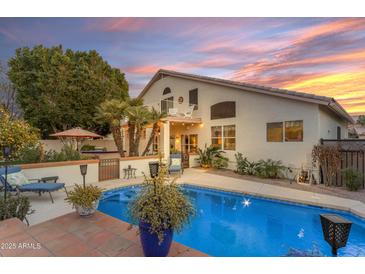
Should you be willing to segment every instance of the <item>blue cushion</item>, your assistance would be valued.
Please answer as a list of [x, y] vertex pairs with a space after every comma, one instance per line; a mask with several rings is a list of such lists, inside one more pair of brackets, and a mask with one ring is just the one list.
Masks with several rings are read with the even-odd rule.
[[[21, 170], [20, 166], [9, 166], [8, 169], [8, 174], [15, 173], [17, 173], [21, 171]], [[1, 167], [0, 170], [0, 175], [4, 175], [5, 173], [5, 167]]]
[[31, 183], [19, 187], [19, 190], [22, 191], [55, 191], [60, 189], [64, 187], [66, 185], [63, 183]]

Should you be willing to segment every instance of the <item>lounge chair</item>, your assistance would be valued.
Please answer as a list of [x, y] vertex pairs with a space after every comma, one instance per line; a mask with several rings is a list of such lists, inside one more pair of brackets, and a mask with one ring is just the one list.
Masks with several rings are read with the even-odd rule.
[[188, 118], [192, 118], [193, 110], [194, 112], [195, 105], [190, 105], [187, 110], [183, 113], [182, 114], [183, 117]]
[[178, 173], [183, 174], [183, 168], [181, 154], [177, 153], [175, 154], [170, 154], [170, 162], [168, 170], [169, 174], [173, 173], [174, 172], [180, 172]]
[[[54, 202], [51, 192], [59, 190], [63, 188], [68, 196], [67, 191], [64, 183], [57, 183], [58, 176], [49, 177], [45, 177], [40, 179], [27, 179], [22, 172], [21, 168], [18, 166], [13, 166], [8, 168], [8, 182], [5, 181], [5, 168], [0, 168], [0, 179], [2, 186], [7, 188], [7, 191], [11, 192], [15, 192], [19, 195], [19, 192], [35, 192], [40, 195], [43, 193], [48, 192], [50, 196], [52, 203]], [[37, 181], [32, 183], [31, 181]], [[19, 183], [14, 183], [17, 181]]]
[[168, 115], [171, 116], [177, 116], [178, 112], [178, 109], [176, 108], [169, 108], [168, 111]]

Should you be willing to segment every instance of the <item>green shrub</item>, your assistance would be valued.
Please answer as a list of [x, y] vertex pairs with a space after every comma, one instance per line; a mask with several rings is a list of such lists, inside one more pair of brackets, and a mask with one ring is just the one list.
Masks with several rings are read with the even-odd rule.
[[81, 151], [94, 151], [96, 147], [92, 145], [86, 145], [88, 144], [84, 145], [81, 147]]
[[42, 162], [44, 159], [44, 152], [41, 144], [37, 144], [37, 145], [25, 147], [19, 151], [18, 156], [16, 160], [22, 163], [35, 163]]
[[133, 219], [138, 222], [142, 221], [150, 224], [150, 234], [157, 234], [160, 244], [163, 240], [164, 234], [164, 230], [168, 229], [172, 229], [177, 232], [181, 231], [184, 225], [190, 221], [190, 217], [195, 214], [195, 211], [192, 204], [182, 191], [181, 187], [175, 183], [176, 178], [171, 181], [167, 178], [167, 167], [162, 167], [159, 172], [157, 177], [151, 178], [146, 177], [141, 191], [137, 195], [135, 199], [130, 203], [129, 212]]
[[342, 171], [344, 178], [346, 187], [351, 191], [357, 191], [361, 186], [362, 182], [362, 174], [358, 171], [354, 169], [350, 168], [349, 168]]
[[258, 171], [259, 171], [260, 165], [258, 162], [252, 162], [247, 159], [247, 157], [243, 157], [242, 153], [237, 153], [235, 154], [236, 162], [236, 172], [243, 175], [257, 175]]
[[76, 150], [70, 145], [66, 145], [62, 148], [60, 152], [56, 152], [55, 150], [44, 151], [41, 143], [36, 145], [27, 147], [19, 151], [18, 155], [12, 162], [13, 164], [28, 163], [50, 162], [67, 161], [81, 160], [90, 159], [90, 156], [83, 155]]
[[199, 148], [198, 149], [199, 158], [197, 159], [202, 167], [212, 167], [212, 163], [214, 159], [219, 158], [225, 158], [221, 155], [225, 152], [216, 147], [212, 146], [207, 147], [207, 145], [206, 144], [204, 149], [205, 150], [203, 150]]
[[64, 199], [71, 204], [87, 208], [91, 208], [93, 206], [93, 202], [97, 201], [101, 197], [102, 193], [103, 190], [97, 186], [89, 185], [85, 186], [85, 188], [81, 185], [76, 184], [73, 190], [68, 192], [68, 197]]
[[265, 178], [269, 178], [273, 179], [280, 178], [284, 177], [283, 173], [286, 168], [287, 167], [283, 166], [281, 161], [277, 161], [270, 159], [265, 160], [261, 160], [257, 163], [259, 163], [258, 170], [258, 175]]
[[3, 195], [1, 195], [0, 200], [0, 221], [7, 219], [16, 217], [22, 221], [26, 220], [26, 216], [32, 213], [30, 203], [28, 197], [20, 196], [21, 195], [14, 196], [8, 195], [5, 202]]
[[215, 168], [219, 169], [223, 169], [228, 167], [228, 158], [224, 157], [219, 158], [217, 157], [212, 160], [212, 166]]

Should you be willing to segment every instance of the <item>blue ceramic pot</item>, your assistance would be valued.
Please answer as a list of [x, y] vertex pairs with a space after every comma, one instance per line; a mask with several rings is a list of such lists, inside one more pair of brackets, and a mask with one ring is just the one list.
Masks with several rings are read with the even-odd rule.
[[173, 231], [172, 229], [168, 229], [164, 231], [164, 237], [163, 242], [159, 245], [159, 240], [157, 235], [155, 234], [151, 234], [149, 230], [150, 228], [150, 224], [141, 221], [139, 224], [140, 235], [140, 239], [142, 244], [144, 255], [147, 257], [165, 257], [168, 255], [172, 241], [173, 235]]

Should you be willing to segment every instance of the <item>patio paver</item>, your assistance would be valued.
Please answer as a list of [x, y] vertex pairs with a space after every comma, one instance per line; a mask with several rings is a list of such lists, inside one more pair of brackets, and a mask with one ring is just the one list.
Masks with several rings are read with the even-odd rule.
[[[92, 217], [84, 218], [80, 217], [74, 212], [53, 219], [33, 226], [27, 227], [19, 220], [15, 218], [0, 222], [0, 245], [6, 243], [16, 248], [10, 248], [0, 249], [0, 256], [86, 256], [90, 257], [105, 256], [121, 256], [125, 257], [136, 256], [144, 256], [139, 238], [137, 234], [138, 228], [127, 223], [97, 211]], [[174, 242], [171, 247], [169, 256], [207, 256], [207, 255], [175, 242]]]

